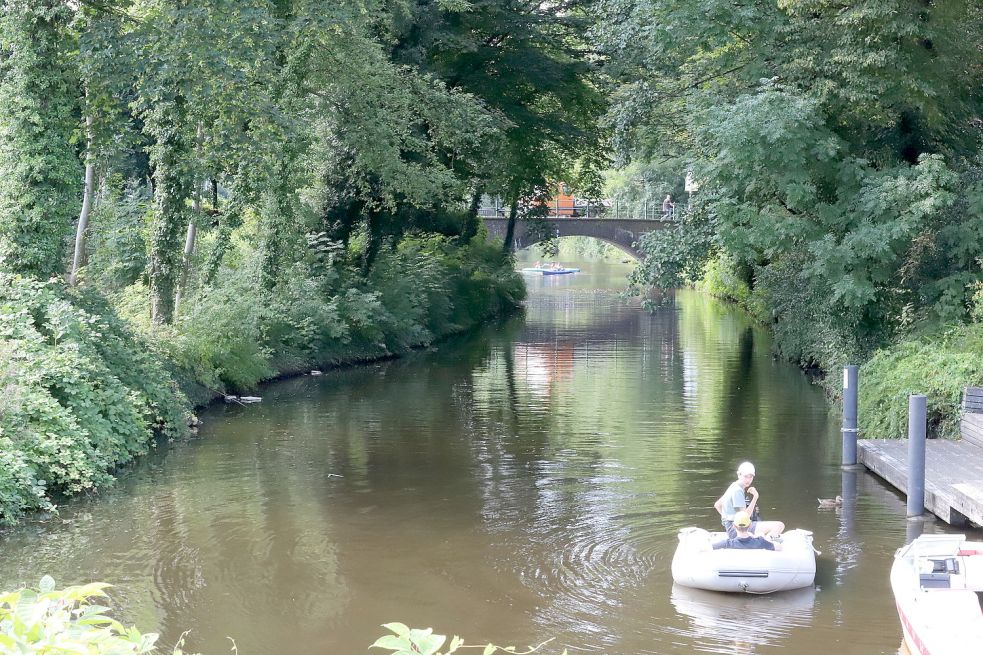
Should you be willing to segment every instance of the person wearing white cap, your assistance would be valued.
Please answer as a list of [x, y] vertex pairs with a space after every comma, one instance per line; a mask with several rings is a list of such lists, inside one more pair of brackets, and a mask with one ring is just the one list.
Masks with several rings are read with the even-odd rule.
[[[737, 533], [733, 526], [734, 516], [740, 510], [746, 511], [749, 517], [753, 516], [758, 502], [759, 495], [757, 490], [751, 485], [755, 475], [755, 467], [749, 462], [744, 462], [737, 468], [737, 480], [731, 484], [721, 497], [715, 502], [714, 507], [721, 516], [721, 522], [730, 538], [736, 537]], [[752, 521], [749, 528], [752, 533], [761, 536], [776, 536], [781, 534], [785, 527], [781, 521]], [[751, 496], [750, 503], [745, 500], [745, 492]]]

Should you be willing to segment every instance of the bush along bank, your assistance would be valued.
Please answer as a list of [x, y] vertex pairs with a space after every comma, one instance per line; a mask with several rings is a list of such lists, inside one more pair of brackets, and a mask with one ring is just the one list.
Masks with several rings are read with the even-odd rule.
[[865, 438], [902, 438], [907, 435], [908, 415], [908, 396], [912, 394], [927, 395], [927, 414], [930, 436], [958, 439], [962, 392], [966, 386], [983, 386], [983, 324], [973, 323], [938, 330], [919, 338], [907, 339], [878, 351], [860, 367], [859, 400], [863, 431]]
[[155, 430], [172, 437], [183, 433], [188, 411], [184, 396], [154, 355], [104, 301], [93, 294], [73, 292], [60, 282], [40, 282], [0, 272], [0, 492], [0, 522], [11, 524], [25, 511], [53, 509], [54, 494], [70, 495], [94, 488], [111, 480], [110, 470], [147, 451]]
[[[807, 369], [828, 372], [826, 388], [836, 388], [841, 364], [864, 364], [880, 349], [896, 352], [891, 364], [867, 366], [859, 385], [878, 388], [877, 376], [897, 365], [918, 367], [930, 355], [922, 348], [904, 342], [944, 340], [950, 325], [970, 325], [973, 289], [983, 280], [983, 167], [979, 123], [983, 110], [983, 87], [969, 82], [983, 73], [983, 13], [978, 2], [937, 3], [909, 11], [900, 3], [874, 3], [890, 11], [872, 11], [847, 22], [837, 9], [789, 10], [790, 3], [748, 4], [741, 31], [725, 34], [697, 18], [702, 5], [692, 4], [693, 13], [651, 2], [652, 11], [624, 12], [617, 2], [594, 32], [617, 74], [609, 117], [618, 161], [630, 162], [633, 168], [621, 177], [629, 188], [639, 180], [662, 193], [688, 191], [686, 211], [676, 217], [673, 229], [649, 232], [637, 246], [647, 257], [636, 279], [641, 286], [672, 287], [701, 277], [706, 263], [724, 254], [750, 291], [749, 306], [772, 329], [780, 354]], [[887, 423], [879, 402], [860, 406], [861, 429]], [[638, 88], [659, 89], [659, 112], [652, 112]], [[625, 29], [647, 31], [657, 24], [649, 39], [625, 40]], [[911, 390], [931, 391], [936, 382], [926, 380]], [[911, 375], [936, 376], [936, 372], [913, 368]], [[694, 86], [693, 79], [723, 81]], [[902, 409], [892, 396], [891, 413]]]
[[500, 247], [478, 238], [463, 246], [445, 237], [425, 235], [404, 238], [399, 245], [380, 254], [374, 267], [366, 274], [343, 256], [325, 259], [317, 253], [294, 267], [273, 289], [264, 289], [249, 265], [223, 267], [215, 284], [185, 301], [173, 325], [152, 326], [141, 281], [121, 289], [106, 298], [94, 292], [74, 289], [57, 280], [43, 282], [0, 273], [0, 509], [0, 522], [11, 525], [26, 512], [52, 510], [58, 497], [92, 490], [113, 480], [112, 471], [153, 447], [155, 432], [172, 439], [186, 433], [192, 405], [210, 401], [216, 394], [246, 391], [262, 381], [315, 366], [334, 365], [395, 356], [514, 310], [525, 295], [524, 285]]
[[[303, 257], [284, 271], [271, 289], [262, 284], [261, 259], [246, 237], [238, 242], [210, 284], [200, 284], [196, 293], [181, 305], [172, 325], [153, 325], [148, 318], [146, 288], [141, 280], [119, 291], [113, 299], [121, 314], [159, 349], [184, 393], [196, 404], [203, 404], [219, 393], [232, 393], [252, 389], [261, 381], [320, 367], [387, 358], [473, 328], [487, 319], [513, 311], [525, 297], [525, 288], [509, 256], [480, 236], [462, 244], [453, 237], [424, 233], [404, 236], [398, 244], [382, 250], [366, 272], [357, 243], [347, 248], [339, 243], [315, 238]], [[201, 256], [201, 269], [209, 257], [206, 250]]]
[[692, 286], [706, 293], [742, 306], [758, 321], [772, 328], [777, 351], [807, 370], [815, 371], [830, 398], [840, 398], [840, 376], [824, 374], [848, 364], [860, 364], [859, 409], [864, 437], [875, 439], [903, 438], [907, 435], [908, 397], [912, 394], [926, 394], [930, 437], [958, 439], [962, 394], [966, 386], [983, 386], [983, 295], [978, 291], [973, 297], [969, 322], [945, 325], [922, 324], [923, 334], [899, 337], [895, 342], [869, 340], [864, 344], [830, 320], [822, 320], [821, 304], [805, 295], [797, 304], [813, 307], [810, 317], [816, 320], [791, 323], [770, 321], [766, 303], [778, 294], [766, 295], [770, 280], [766, 279], [753, 291], [738, 275], [732, 262], [724, 255], [708, 261], [702, 277]]

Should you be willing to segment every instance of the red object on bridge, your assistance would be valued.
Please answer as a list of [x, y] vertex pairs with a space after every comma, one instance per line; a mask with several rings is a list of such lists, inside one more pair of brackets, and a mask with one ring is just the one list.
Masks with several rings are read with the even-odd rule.
[[569, 187], [563, 183], [558, 183], [555, 188], [554, 195], [544, 202], [550, 216], [559, 217], [572, 217], [579, 216], [579, 212], [576, 206], [576, 200], [570, 192]]

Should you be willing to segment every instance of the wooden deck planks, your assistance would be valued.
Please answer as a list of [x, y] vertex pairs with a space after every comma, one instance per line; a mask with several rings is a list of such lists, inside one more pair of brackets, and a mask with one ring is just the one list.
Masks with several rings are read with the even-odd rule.
[[[960, 441], [942, 440], [926, 440], [925, 508], [952, 525], [965, 525], [967, 519], [978, 525], [983, 525], [983, 387], [965, 387], [963, 394], [960, 428], [961, 437]], [[859, 462], [902, 492], [907, 493], [908, 440], [861, 440], [857, 442]]]
[[[983, 449], [965, 441], [927, 440], [926, 446], [925, 508], [949, 524], [964, 525], [967, 518], [977, 524], [983, 524]], [[859, 440], [858, 445], [858, 460], [866, 467], [903, 492], [907, 491], [908, 440]]]
[[966, 412], [964, 413], [960, 423], [960, 431], [963, 439], [979, 447], [983, 448], [983, 414]]
[[953, 507], [970, 520], [978, 525], [983, 525], [983, 479], [969, 481], [953, 484], [954, 494], [954, 503]]

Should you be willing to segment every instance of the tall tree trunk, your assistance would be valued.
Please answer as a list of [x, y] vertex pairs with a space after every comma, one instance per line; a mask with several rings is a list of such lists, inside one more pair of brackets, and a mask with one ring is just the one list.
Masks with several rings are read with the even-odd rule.
[[6, 0], [0, 10], [0, 112], [0, 265], [12, 271], [42, 278], [63, 273], [66, 267], [65, 245], [80, 211], [77, 185], [83, 171], [71, 141], [77, 122], [80, 74], [67, 53], [66, 43], [73, 12], [62, 0]]
[[[196, 179], [193, 199], [192, 214], [189, 219], [187, 228], [185, 246], [183, 254], [180, 279], [175, 296], [174, 307], [175, 316], [179, 312], [182, 293], [186, 293], [191, 264], [191, 258], [194, 252], [198, 218], [201, 212], [202, 192], [203, 179]], [[203, 138], [203, 125], [199, 122], [196, 135], [196, 163], [200, 162], [200, 156], [201, 142]]]
[[269, 182], [264, 205], [263, 217], [266, 228], [266, 239], [261, 274], [263, 287], [268, 290], [273, 289], [279, 280], [288, 240], [288, 236], [292, 223], [292, 208], [285, 186], [288, 180], [288, 164], [281, 160], [276, 165], [276, 173]]
[[83, 202], [76, 233], [73, 261], [69, 282], [72, 287], [78, 283], [78, 272], [83, 263], [84, 249], [84, 241], [94, 194], [94, 171], [95, 167], [94, 160], [92, 130], [93, 120], [91, 116], [87, 116], [85, 120], [87, 137], [86, 163], [85, 168], [83, 198]]
[[192, 215], [188, 223], [184, 250], [182, 260], [180, 281], [177, 287], [174, 304], [174, 310], [175, 316], [180, 310], [180, 305], [183, 292], [186, 292], [188, 283], [191, 264], [191, 258], [194, 252], [196, 237], [196, 218], [200, 211], [200, 192], [193, 202]]
[[159, 127], [160, 140], [155, 147], [154, 168], [155, 211], [152, 223], [149, 262], [149, 269], [152, 322], [157, 325], [170, 323], [173, 319], [175, 294], [181, 261], [180, 234], [185, 222], [185, 202], [190, 194], [190, 186], [185, 169], [187, 155], [185, 145], [180, 133], [180, 120], [182, 100], [173, 101], [175, 105], [164, 119], [167, 124]]
[[479, 220], [478, 216], [481, 199], [483, 195], [484, 187], [480, 184], [473, 193], [461, 232], [462, 241], [466, 243], [470, 242], [478, 232]]
[[210, 284], [217, 274], [230, 243], [233, 230], [241, 224], [241, 204], [235, 200], [226, 204], [225, 212], [219, 216], [214, 245], [211, 250], [208, 260], [205, 265], [204, 280], [206, 284]]
[[381, 246], [381, 221], [380, 210], [374, 209], [369, 209], [367, 213], [367, 217], [368, 237], [362, 263], [362, 272], [363, 276], [367, 276], [371, 270], [375, 262]]
[[[222, 212], [217, 214], [218, 220], [214, 243], [205, 266], [204, 281], [210, 285], [221, 266], [222, 261], [231, 241], [232, 232], [242, 224], [242, 213], [248, 199], [254, 197], [244, 168], [241, 163], [230, 185], [229, 199], [226, 203]], [[217, 182], [213, 179], [213, 202], [217, 203]]]
[[514, 239], [518, 208], [518, 193], [512, 195], [513, 197], [510, 206], [507, 225], [506, 235], [503, 244], [503, 252], [511, 255], [514, 251]]

